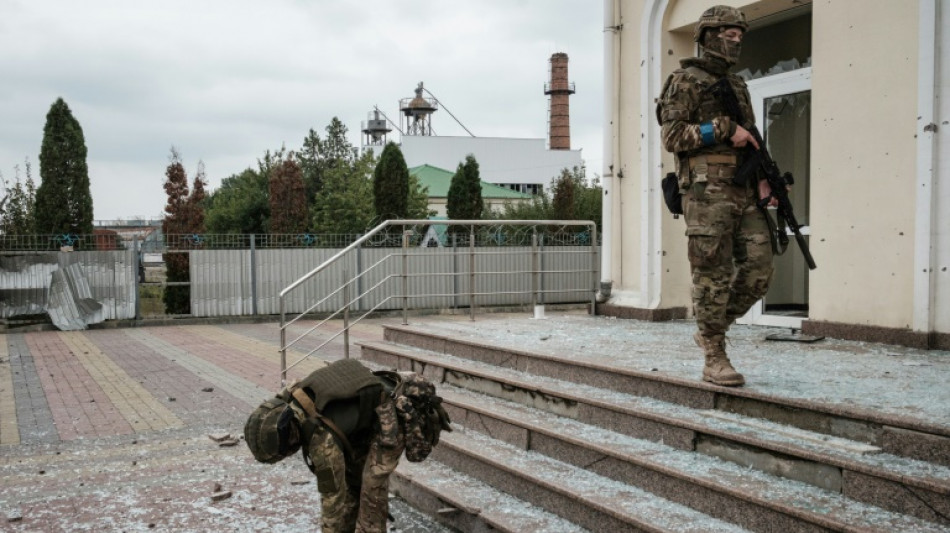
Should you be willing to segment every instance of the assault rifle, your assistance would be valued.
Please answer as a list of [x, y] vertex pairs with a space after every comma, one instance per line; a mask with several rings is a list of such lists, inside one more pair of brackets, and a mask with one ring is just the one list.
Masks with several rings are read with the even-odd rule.
[[[793, 208], [788, 196], [788, 187], [794, 183], [794, 178], [790, 172], [781, 173], [777, 165], [771, 157], [757, 128], [753, 125], [748, 130], [760, 147], [757, 151], [752, 145], [747, 146], [744, 163], [736, 170], [733, 180], [737, 185], [746, 186], [751, 178], [757, 183], [759, 170], [766, 179], [771, 190], [770, 197], [758, 200], [757, 205], [765, 216], [773, 236], [773, 245], [777, 239], [776, 253], [780, 255], [786, 250], [789, 242], [786, 226], [792, 231], [809, 269], [815, 269], [816, 265], [794, 214]], [[723, 106], [726, 111], [737, 124], [744, 124], [743, 114], [734, 89], [724, 76], [709, 88], [713, 95]], [[771, 217], [766, 209], [773, 197], [777, 202], [777, 216], [779, 227], [775, 227]]]

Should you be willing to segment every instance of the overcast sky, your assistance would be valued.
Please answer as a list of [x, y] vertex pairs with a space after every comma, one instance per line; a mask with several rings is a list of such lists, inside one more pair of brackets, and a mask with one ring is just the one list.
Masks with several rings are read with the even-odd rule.
[[[602, 108], [603, 65], [602, 2], [595, 0], [367, 0], [361, 1], [295, 0], [187, 0], [0, 0], [0, 174], [9, 181], [28, 159], [39, 183], [39, 154], [46, 114], [58, 96], [65, 100], [84, 130], [96, 220], [160, 216], [166, 200], [162, 186], [171, 146], [179, 150], [191, 180], [203, 160], [210, 187], [256, 163], [267, 149], [297, 149], [311, 127], [322, 136], [335, 115], [349, 128], [350, 141], [359, 146], [360, 125], [375, 105], [398, 122], [398, 99], [409, 97], [420, 80], [475, 136], [539, 138], [547, 137], [547, 97], [543, 93], [552, 52], [569, 54], [569, 77], [578, 90], [571, 98], [572, 148], [581, 148], [590, 175], [602, 173]], [[443, 109], [431, 119], [438, 135], [467, 135]]]

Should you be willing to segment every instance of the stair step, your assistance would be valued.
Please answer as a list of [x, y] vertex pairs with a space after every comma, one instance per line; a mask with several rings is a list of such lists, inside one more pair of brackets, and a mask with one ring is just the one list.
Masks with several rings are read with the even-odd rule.
[[930, 520], [946, 520], [950, 513], [950, 468], [884, 453], [866, 454], [847, 450], [840, 439], [830, 443], [823, 442], [828, 436], [760, 420], [725, 419], [721, 416], [707, 416], [710, 410], [695, 410], [679, 405], [517, 371], [417, 348], [399, 346], [385, 342], [363, 343], [364, 358], [395, 367], [420, 371], [434, 380], [521, 403], [570, 418], [586, 421], [629, 436], [662, 442], [680, 450], [698, 451], [759, 469], [772, 474], [808, 483], [889, 510], [908, 513]]
[[940, 525], [852, 501], [839, 494], [797, 482], [780, 479], [727, 462], [655, 443], [625, 436], [600, 428], [511, 402], [489, 397], [448, 385], [441, 385], [440, 393], [455, 425], [478, 431], [523, 449], [532, 450], [592, 471], [618, 481], [638, 486], [652, 493], [755, 531], [807, 531], [816, 527], [842, 531], [857, 529], [865, 531], [945, 531]]
[[594, 531], [707, 532], [730, 532], [747, 531], [741, 527], [716, 519], [685, 506], [670, 501], [650, 493], [534, 452], [528, 452], [478, 433], [459, 428], [451, 433], [443, 433], [444, 438], [432, 453], [436, 460], [453, 468], [480, 479], [498, 489], [540, 506], [573, 522]]
[[493, 488], [475, 478], [456, 471], [430, 458], [420, 464], [402, 461], [391, 480], [392, 491], [415, 507], [444, 524], [465, 532], [479, 532], [498, 531], [510, 533], [588, 533], [589, 531], [541, 508]]
[[[893, 454], [950, 466], [950, 425], [911, 416], [888, 413], [846, 401], [822, 402], [811, 396], [788, 396], [760, 391], [752, 387], [724, 388], [685, 377], [671, 367], [662, 372], [645, 365], [643, 358], [627, 358], [609, 353], [610, 347], [625, 340], [617, 339], [605, 344], [600, 336], [616, 337], [615, 328], [606, 328], [602, 322], [584, 317], [562, 317], [562, 328], [581, 327], [595, 333], [578, 337], [595, 346], [581, 346], [550, 325], [520, 324], [521, 328], [536, 326], [530, 331], [499, 331], [471, 325], [432, 323], [425, 327], [386, 325], [384, 333], [385, 340], [548, 377], [562, 379], [693, 407], [733, 412], [751, 417], [771, 419], [779, 423], [864, 443]], [[626, 351], [638, 352], [626, 339]], [[681, 356], [663, 355], [665, 359], [677, 359]], [[558, 339], [542, 342], [553, 335]], [[538, 340], [538, 333], [547, 332]]]

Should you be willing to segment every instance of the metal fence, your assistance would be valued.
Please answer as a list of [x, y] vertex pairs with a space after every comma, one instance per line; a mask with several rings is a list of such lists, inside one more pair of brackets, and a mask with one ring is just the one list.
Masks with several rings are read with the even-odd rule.
[[[537, 307], [544, 303], [567, 302], [588, 302], [593, 313], [598, 279], [599, 254], [596, 225], [589, 221], [448, 221], [436, 223], [416, 220], [402, 221], [385, 221], [350, 245], [329, 257], [279, 292], [281, 371], [282, 384], [286, 379], [286, 371], [317, 352], [342, 334], [345, 356], [349, 355], [349, 329], [372, 312], [382, 309], [402, 309], [403, 323], [408, 323], [408, 309], [466, 307], [473, 320], [478, 306], [522, 304]], [[338, 317], [343, 319], [341, 328], [296, 362], [287, 365], [286, 354], [288, 348], [299, 345], [330, 320]], [[330, 313], [328, 317], [290, 340], [288, 336], [291, 326], [314, 312]], [[359, 315], [351, 322], [350, 313]], [[400, 248], [390, 247], [398, 241]]]
[[[142, 318], [139, 306], [143, 286], [167, 286], [163, 279], [143, 283], [143, 260], [169, 253], [187, 253], [190, 259], [190, 281], [171, 284], [190, 286], [191, 316], [275, 315], [281, 313], [281, 291], [333, 257], [347, 250], [346, 257], [284, 299], [284, 312], [331, 314], [349, 300], [338, 290], [345, 284], [357, 297], [348, 307], [355, 312], [417, 308], [438, 309], [531, 304], [533, 294], [538, 303], [571, 303], [588, 301], [597, 278], [589, 273], [596, 268], [596, 228], [590, 223], [492, 221], [469, 225], [460, 232], [452, 231], [450, 222], [407, 221], [394, 230], [361, 235], [163, 235], [158, 232], [143, 238], [124, 238], [117, 234], [0, 236], [0, 319], [47, 312], [55, 271], [75, 274], [62, 282], [75, 286], [77, 279], [88, 286], [91, 294], [73, 290], [75, 301], [93, 300], [101, 305], [101, 311], [84, 313], [91, 323], [103, 320]], [[402, 285], [396, 282], [405, 278], [407, 295], [400, 299]], [[404, 257], [412, 275], [401, 275]], [[64, 322], [77, 323], [76, 316], [63, 316]], [[335, 291], [333, 296], [313, 305]], [[62, 306], [68, 313], [74, 307]]]
[[[131, 249], [149, 254], [203, 250], [296, 249], [342, 249], [369, 234], [217, 234], [209, 233], [165, 234], [158, 230], [144, 233], [138, 232], [133, 236], [106, 229], [92, 234], [19, 235], [0, 234], [0, 255], [17, 254], [21, 252], [98, 251]], [[406, 225], [410, 246], [443, 247], [469, 246], [469, 240], [474, 239], [476, 246], [530, 246], [532, 236], [537, 236], [548, 246], [587, 246], [597, 233], [585, 228], [577, 229], [559, 222], [555, 222], [530, 228], [505, 221], [488, 221], [473, 232], [451, 232], [452, 221], [429, 222], [422, 224]], [[361, 248], [402, 247], [402, 235], [393, 233], [377, 233], [362, 241]]]

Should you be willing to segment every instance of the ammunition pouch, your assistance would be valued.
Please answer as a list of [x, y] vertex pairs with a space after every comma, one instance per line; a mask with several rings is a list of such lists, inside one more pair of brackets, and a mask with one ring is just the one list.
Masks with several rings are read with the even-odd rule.
[[669, 211], [675, 216], [683, 215], [682, 200], [682, 195], [678, 181], [678, 177], [676, 173], [670, 172], [662, 180], [661, 184], [665, 203]]

